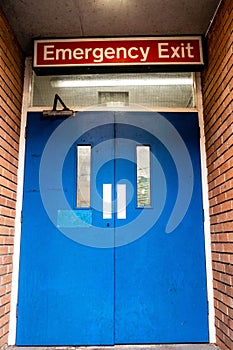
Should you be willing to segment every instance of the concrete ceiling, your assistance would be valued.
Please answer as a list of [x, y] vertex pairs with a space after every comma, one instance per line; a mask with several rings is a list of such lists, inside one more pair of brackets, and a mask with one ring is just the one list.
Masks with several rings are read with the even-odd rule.
[[164, 35], [205, 34], [208, 28], [220, 0], [55, 0], [0, 0], [0, 5], [12, 27], [22, 48], [26, 55], [32, 54], [32, 39], [36, 37], [64, 37], [121, 36]]

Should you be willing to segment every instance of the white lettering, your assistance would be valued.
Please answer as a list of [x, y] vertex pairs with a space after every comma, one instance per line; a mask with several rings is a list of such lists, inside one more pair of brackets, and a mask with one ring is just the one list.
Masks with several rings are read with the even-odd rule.
[[80, 60], [83, 59], [84, 52], [81, 48], [77, 48], [73, 51], [73, 55], [74, 59]]
[[105, 49], [105, 57], [108, 59], [114, 59], [115, 51], [115, 49], [110, 47], [109, 47]]
[[[48, 50], [50, 49], [54, 49], [54, 45], [45, 45], [44, 48], [44, 55], [43, 59], [46, 60], [54, 60], [54, 50]], [[48, 57], [48, 55], [53, 55], [52, 57]]]
[[140, 60], [143, 62], [145, 62], [147, 59], [149, 53], [150, 47], [147, 47], [145, 51], [144, 51], [143, 47], [139, 47], [140, 50], [142, 54], [143, 58], [143, 59]]
[[121, 58], [120, 52], [122, 51], [123, 53], [123, 58], [126, 59], [127, 57], [127, 53], [126, 48], [122, 47], [120, 47], [116, 49], [116, 58], [119, 59]]
[[187, 43], [186, 49], [188, 53], [188, 57], [190, 58], [194, 58], [194, 56], [195, 55], [191, 54], [191, 50], [192, 50], [195, 48], [189, 44], [191, 43]]
[[184, 44], [182, 42], [181, 44], [181, 57], [184, 58], [185, 56]]
[[98, 63], [103, 61], [103, 48], [95, 48], [93, 51], [94, 62], [97, 62]]
[[[120, 46], [120, 47], [113, 43], [112, 46], [103, 47], [102, 43], [96, 44], [100, 47], [81, 47], [80, 48], [78, 42], [76, 47], [72, 47], [65, 43], [57, 47], [57, 45], [52, 43], [43, 44], [43, 49], [42, 56], [46, 66], [46, 61], [63, 61], [67, 64], [67, 61], [79, 61], [79, 64], [86, 64], [101, 63], [105, 62], [106, 64], [111, 63], [111, 60], [119, 64], [128, 64], [133, 61], [137, 63], [149, 62], [147, 61], [154, 58], [150, 57], [150, 52], [152, 53], [153, 48], [147, 43], [148, 46], [137, 46], [137, 42], [126, 45], [123, 43], [120, 44], [126, 46]], [[166, 41], [165, 38], [162, 42], [157, 42], [157, 59], [167, 59], [167, 63], [174, 61], [184, 61], [186, 58], [191, 59], [195, 58], [195, 47], [190, 42], [183, 40], [177, 41], [177, 46], [171, 46], [173, 41]], [[110, 41], [107, 45], [111, 45]]]
[[68, 53], [68, 57], [67, 59], [70, 60], [72, 59], [72, 53], [71, 49], [67, 49], [69, 48], [65, 49], [57, 49], [56, 52], [56, 60], [59, 60], [60, 59], [59, 55], [61, 54], [61, 58], [62, 60], [66, 60], [66, 53], [67, 55]]
[[161, 58], [169, 58], [169, 55], [168, 54], [164, 54], [168, 52], [168, 48], [166, 47], [170, 44], [166, 43], [158, 43], [158, 57]]
[[180, 56], [178, 52], [180, 48], [179, 45], [178, 47], [174, 48], [176, 47], [171, 47], [171, 48], [173, 52], [172, 56], [170, 57], [173, 58], [175, 57], [180, 58]]
[[92, 48], [86, 48], [85, 51], [85, 59], [89, 59], [89, 52], [93, 51], [92, 50]]
[[138, 48], [134, 47], [132, 47], [128, 50], [128, 54], [130, 58], [135, 59], [139, 57], [139, 55], [138, 54], [134, 54], [133, 56], [132, 51], [138, 51]]

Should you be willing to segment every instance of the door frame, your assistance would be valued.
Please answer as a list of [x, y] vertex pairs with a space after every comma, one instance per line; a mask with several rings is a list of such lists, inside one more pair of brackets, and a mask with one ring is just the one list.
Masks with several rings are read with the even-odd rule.
[[[30, 107], [30, 96], [32, 76], [32, 58], [26, 58], [25, 63], [25, 74], [21, 118], [21, 123], [19, 149], [18, 176], [16, 207], [15, 230], [13, 264], [11, 301], [10, 320], [8, 343], [9, 346], [14, 346], [16, 342], [17, 305], [18, 299], [18, 282], [19, 274], [20, 252], [21, 230], [21, 215], [23, 202], [24, 178], [25, 147], [26, 143], [26, 137], [25, 133], [26, 129], [27, 117], [27, 112], [37, 112], [44, 111], [45, 107], [40, 108]], [[198, 71], [194, 76], [196, 89], [195, 93], [197, 108], [156, 108], [149, 111], [154, 112], [198, 112], [199, 125], [200, 129], [200, 149], [201, 165], [202, 197], [204, 216], [204, 234], [205, 246], [206, 268], [207, 293], [209, 313], [208, 317], [209, 323], [209, 343], [215, 343], [216, 341], [215, 316], [213, 286], [213, 275], [211, 249], [210, 219], [209, 214], [208, 183], [207, 175], [206, 156], [203, 109], [201, 85], [201, 75]], [[137, 111], [135, 107], [134, 111]], [[47, 108], [48, 110], [51, 106]]]

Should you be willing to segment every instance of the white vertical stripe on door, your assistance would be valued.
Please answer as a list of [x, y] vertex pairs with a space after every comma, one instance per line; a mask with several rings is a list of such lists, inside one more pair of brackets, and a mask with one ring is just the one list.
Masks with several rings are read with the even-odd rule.
[[126, 219], [126, 184], [117, 184], [117, 218], [120, 219]]
[[103, 219], [111, 219], [112, 217], [112, 185], [110, 184], [103, 184]]

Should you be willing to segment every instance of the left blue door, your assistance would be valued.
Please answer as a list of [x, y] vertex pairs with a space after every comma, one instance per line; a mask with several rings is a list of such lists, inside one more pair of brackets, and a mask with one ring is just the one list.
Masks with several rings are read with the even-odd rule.
[[[76, 143], [91, 145], [94, 152], [92, 166], [97, 169], [103, 158], [113, 159], [114, 146], [102, 150], [105, 139], [113, 143], [114, 136], [113, 118], [113, 113], [101, 113], [101, 120], [108, 125], [100, 128], [96, 127], [84, 133], [85, 126], [94, 124], [98, 113], [93, 115], [86, 113], [82, 116], [69, 119], [69, 123], [62, 126], [63, 120], [41, 119], [41, 113], [29, 113], [28, 117], [26, 151], [23, 208], [18, 307], [17, 334], [16, 345], [40, 345], [113, 344], [114, 340], [114, 249], [97, 249], [87, 245], [77, 244], [73, 235], [74, 227], [66, 228], [68, 237], [62, 234], [51, 220], [57, 216], [57, 209], [66, 209], [59, 206], [59, 193], [64, 191], [67, 202], [71, 208], [76, 208]], [[93, 228], [108, 224], [109, 232], [109, 240], [113, 239], [112, 235], [113, 219], [103, 221], [99, 210], [102, 206], [101, 196], [102, 184], [111, 181], [114, 174], [114, 165], [109, 161], [96, 177], [102, 180], [93, 183], [95, 176], [91, 177], [91, 186], [92, 190], [97, 186], [96, 190], [99, 194], [90, 208], [81, 208], [77, 215], [85, 219], [85, 215], [93, 220]], [[62, 163], [62, 148], [66, 142], [71, 143], [73, 133], [77, 134], [77, 130], [81, 130], [82, 136], [70, 145], [64, 161], [62, 180], [62, 185], [57, 180], [59, 171], [58, 164]], [[44, 162], [44, 169], [41, 169], [42, 154], [49, 139], [51, 147]], [[64, 215], [60, 219], [60, 225], [69, 226], [69, 211], [64, 211]], [[51, 136], [55, 130], [59, 130], [59, 125], [61, 133], [55, 141], [55, 148]], [[55, 202], [57, 197], [56, 209], [46, 207], [46, 199]], [[95, 233], [92, 229], [90, 240], [95, 240]], [[44, 191], [44, 197], [40, 194]]]

